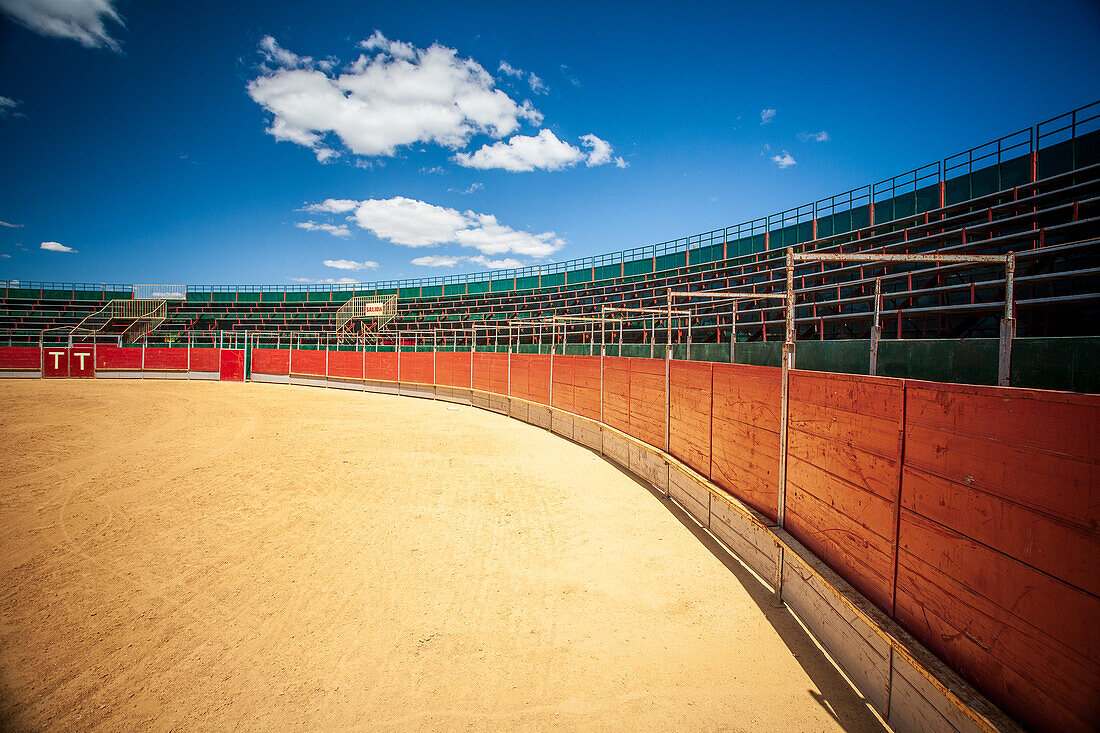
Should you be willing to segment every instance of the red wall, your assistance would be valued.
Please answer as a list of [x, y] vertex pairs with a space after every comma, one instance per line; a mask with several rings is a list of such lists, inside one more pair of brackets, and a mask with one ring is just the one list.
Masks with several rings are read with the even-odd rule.
[[0, 369], [9, 370], [25, 369], [38, 370], [41, 366], [42, 350], [37, 347], [0, 347]]
[[289, 365], [291, 374], [304, 376], [325, 377], [327, 373], [327, 351], [293, 349], [290, 354]]
[[410, 352], [400, 354], [400, 370], [399, 381], [403, 382], [423, 384], [433, 384], [433, 354], [429, 352]]
[[220, 370], [220, 350], [216, 348], [190, 348], [190, 370], [195, 371], [216, 372]]
[[355, 351], [330, 351], [328, 358], [328, 376], [346, 379], [361, 380], [364, 375], [364, 353]]
[[97, 369], [110, 370], [142, 370], [142, 350], [141, 346], [133, 347], [120, 347], [108, 345], [98, 345], [95, 349], [95, 365]]
[[184, 347], [146, 347], [145, 352], [145, 369], [161, 371], [186, 371], [188, 367], [188, 349]]
[[259, 374], [282, 375], [288, 375], [290, 350], [284, 349], [253, 349], [251, 367], [252, 371]]

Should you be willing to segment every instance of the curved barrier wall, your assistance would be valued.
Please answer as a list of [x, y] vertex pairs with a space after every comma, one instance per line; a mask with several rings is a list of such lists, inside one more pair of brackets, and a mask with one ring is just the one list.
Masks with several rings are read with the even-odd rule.
[[[377, 391], [465, 402], [540, 425], [605, 454], [671, 496], [772, 585], [825, 645], [876, 708], [899, 729], [1009, 730], [1015, 727], [923, 649], [925, 645], [1016, 719], [1037, 730], [1088, 730], [1100, 727], [1100, 497], [1100, 396], [950, 384], [794, 370], [789, 376], [788, 450], [780, 454], [780, 372], [779, 368], [657, 359], [470, 352], [367, 352], [252, 349], [251, 380]], [[179, 354], [150, 355], [151, 349], [98, 347], [95, 376], [190, 375], [196, 364], [218, 364], [218, 350], [205, 349], [182, 370]], [[45, 351], [0, 349], [0, 374], [38, 375]], [[783, 526], [778, 526], [780, 463], [786, 461]]]

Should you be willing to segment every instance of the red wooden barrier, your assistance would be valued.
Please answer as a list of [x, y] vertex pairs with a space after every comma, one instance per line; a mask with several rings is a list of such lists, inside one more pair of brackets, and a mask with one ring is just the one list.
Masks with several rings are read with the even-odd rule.
[[190, 360], [190, 370], [194, 372], [216, 372], [220, 371], [220, 350], [215, 348], [191, 348], [189, 356]]
[[544, 405], [548, 405], [550, 396], [550, 356], [538, 354], [513, 354], [513, 371], [517, 364], [522, 364], [526, 374], [526, 399]]
[[712, 364], [703, 362], [672, 361], [670, 367], [670, 453], [704, 476], [710, 477], [712, 394]]
[[777, 519], [779, 452], [779, 426], [781, 387], [779, 368], [741, 365], [713, 364], [713, 414], [711, 480], [772, 520]]
[[38, 370], [42, 365], [42, 349], [35, 347], [0, 347], [0, 369], [7, 370]]
[[292, 374], [305, 376], [325, 377], [327, 369], [326, 362], [326, 352], [317, 350], [303, 350], [293, 349], [290, 354], [289, 365]]
[[289, 367], [290, 349], [252, 349], [251, 371], [258, 374], [289, 375]]
[[437, 374], [436, 383], [440, 385], [461, 388], [470, 388], [470, 363], [471, 357], [470, 352], [457, 352], [439, 352], [436, 356], [436, 368]]
[[220, 360], [219, 377], [221, 381], [244, 381], [245, 354], [244, 350], [228, 349], [222, 349], [220, 355]]
[[429, 352], [408, 352], [401, 354], [399, 378], [401, 382], [424, 384], [433, 384], [433, 355]]
[[141, 346], [133, 347], [120, 347], [109, 345], [98, 345], [95, 349], [95, 365], [97, 369], [108, 370], [142, 370], [142, 350]]
[[629, 433], [629, 399], [630, 377], [630, 359], [617, 357], [604, 357], [603, 402], [604, 422], [608, 425], [625, 433]]
[[1024, 724], [1042, 730], [1100, 730], [1100, 531], [1100, 397], [1025, 390], [907, 382], [905, 456], [902, 480], [896, 619]]
[[892, 609], [898, 500], [903, 433], [903, 384], [902, 380], [838, 374], [792, 371], [789, 384], [789, 421], [785, 528], [867, 597], [888, 612]]
[[364, 371], [364, 353], [357, 351], [328, 351], [328, 376], [343, 379], [362, 380]]
[[563, 411], [573, 412], [573, 399], [574, 361], [576, 357], [555, 355], [553, 366], [553, 379], [552, 406]]
[[634, 358], [628, 359], [630, 372], [629, 389], [629, 434], [661, 450], [665, 449], [666, 413], [665, 382], [665, 360]]
[[186, 347], [146, 347], [144, 369], [155, 371], [187, 371], [188, 356]]
[[576, 414], [595, 420], [600, 420], [600, 356], [573, 356], [573, 410]]
[[91, 378], [95, 376], [94, 354], [92, 345], [73, 347], [43, 347], [43, 378]]

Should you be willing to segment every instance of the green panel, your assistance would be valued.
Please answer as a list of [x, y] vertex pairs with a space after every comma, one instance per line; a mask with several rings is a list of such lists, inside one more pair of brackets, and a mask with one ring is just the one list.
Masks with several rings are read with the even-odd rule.
[[261, 301], [261, 292], [239, 292], [237, 295], [237, 302], [242, 303], [257, 303]]
[[1091, 393], [1100, 393], [1100, 337], [1065, 337], [1061, 338], [1020, 338], [1013, 341], [1011, 380], [1012, 386], [1040, 389], [1062, 390]]
[[1074, 140], [1069, 140], [1046, 147], [1039, 151], [1037, 165], [1039, 178], [1045, 178], [1067, 172], [1073, 169], [1075, 149]]
[[802, 341], [797, 344], [796, 353], [796, 364], [799, 369], [856, 374], [867, 374], [869, 370], [869, 358], [870, 342], [866, 340], [835, 340], [831, 341]]
[[509, 278], [505, 279], [495, 280], [491, 281], [491, 292], [507, 292], [515, 289], [515, 283], [514, 278]]
[[680, 252], [660, 256], [656, 258], [655, 271], [658, 272], [686, 267], [686, 252]]
[[284, 302], [291, 303], [296, 303], [305, 302], [307, 299], [307, 292], [289, 292], [289, 291], [284, 294], [285, 300]]
[[399, 290], [392, 288], [390, 289], [380, 289], [376, 291], [376, 294], [380, 296], [383, 295], [396, 295]]
[[694, 265], [702, 263], [720, 261], [723, 257], [723, 245], [718, 244], [689, 251], [689, 264]]
[[564, 354], [569, 355], [584, 355], [597, 354], [599, 353], [598, 348], [593, 351], [588, 343], [570, 343], [564, 345]]
[[515, 286], [517, 290], [528, 290], [537, 289], [539, 286], [539, 276], [528, 276], [530, 277], [517, 278]]
[[204, 292], [188, 292], [186, 295], [186, 302], [211, 302], [211, 294]]
[[[699, 343], [691, 345], [690, 354], [690, 360], [695, 361], [729, 363], [729, 343]], [[677, 359], [688, 359], [687, 344], [678, 344], [673, 346], [673, 357]], [[655, 356], [663, 356], [664, 345], [658, 343], [655, 352]]]
[[490, 281], [483, 281], [479, 282], [470, 282], [466, 284], [468, 294], [483, 293], [489, 292], [490, 285]]
[[20, 289], [8, 288], [6, 297], [12, 299], [18, 298], [25, 299], [38, 299], [40, 295], [40, 291], [38, 290]]
[[780, 367], [781, 361], [782, 343], [777, 342], [764, 342], [738, 343], [735, 350], [735, 362], [741, 364]]
[[591, 282], [592, 278], [592, 268], [584, 268], [584, 269], [569, 271], [567, 274], [567, 280], [568, 284], [572, 285], [580, 283], [584, 283]]
[[939, 184], [918, 189], [916, 196], [917, 213], [922, 213], [939, 208]]
[[448, 284], [444, 286], [444, 295], [449, 296], [462, 295], [466, 294], [466, 283], [458, 283], [454, 284]]
[[543, 275], [541, 279], [543, 288], [561, 286], [565, 284], [565, 273], [554, 273], [552, 274]]
[[64, 290], [43, 290], [40, 296], [44, 299], [65, 300], [70, 300], [72, 296], [72, 291]]
[[1030, 182], [1031, 172], [1031, 167], [1030, 156], [1025, 155], [1006, 161], [1001, 164], [1001, 178], [1002, 188], [1005, 189], [1023, 185]]
[[331, 299], [331, 293], [326, 291], [311, 291], [307, 293], [307, 302], [329, 302]]
[[289, 298], [285, 297], [291, 294], [280, 291], [276, 291], [274, 292], [263, 292], [261, 295], [261, 302], [268, 303], [280, 303]]
[[641, 259], [635, 260], [624, 264], [624, 270], [627, 275], [637, 275], [651, 273], [653, 272], [653, 258], [647, 257]]
[[406, 287], [398, 289], [398, 298], [415, 298], [420, 297], [421, 291], [420, 287]]
[[935, 381], [989, 385], [996, 384], [998, 339], [989, 339], [946, 340], [885, 340], [879, 343], [879, 375]]
[[434, 286], [429, 286], [421, 287], [421, 297], [437, 297], [443, 295], [443, 286], [439, 285]]
[[617, 264], [607, 265], [597, 267], [596, 270], [595, 280], [601, 280], [616, 279], [622, 276], [623, 269], [621, 265]]
[[851, 229], [858, 229], [866, 227], [870, 225], [870, 209], [868, 205], [864, 205], [852, 209], [851, 214]]
[[236, 292], [213, 292], [211, 295], [211, 302], [236, 302]]
[[[97, 302], [112, 299], [106, 296], [108, 294], [101, 291], [74, 291], [72, 295], [72, 300], [77, 301], [95, 301]], [[125, 300], [132, 298], [132, 293], [125, 296]]]

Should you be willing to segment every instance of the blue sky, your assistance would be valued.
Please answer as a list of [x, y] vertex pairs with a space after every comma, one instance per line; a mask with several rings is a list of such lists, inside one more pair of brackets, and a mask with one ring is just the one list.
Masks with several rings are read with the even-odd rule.
[[528, 3], [144, 2], [129, 0], [0, 0], [0, 233], [0, 279], [131, 283], [269, 283], [426, 277], [583, 257], [663, 241], [756, 218], [909, 170], [1100, 98], [1100, 5], [1088, 0], [984, 3]]

